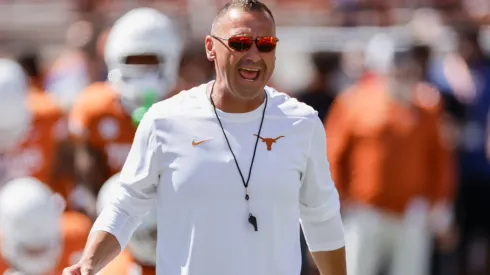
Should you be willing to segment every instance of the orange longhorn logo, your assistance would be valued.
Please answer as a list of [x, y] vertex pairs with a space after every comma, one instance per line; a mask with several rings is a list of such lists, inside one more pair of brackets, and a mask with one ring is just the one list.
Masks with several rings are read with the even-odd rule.
[[272, 150], [272, 144], [274, 143], [281, 138], [285, 137], [284, 136], [280, 136], [275, 138], [264, 138], [259, 136], [255, 134], [253, 135], [256, 136], [260, 138], [262, 142], [264, 142], [266, 144], [268, 152]]

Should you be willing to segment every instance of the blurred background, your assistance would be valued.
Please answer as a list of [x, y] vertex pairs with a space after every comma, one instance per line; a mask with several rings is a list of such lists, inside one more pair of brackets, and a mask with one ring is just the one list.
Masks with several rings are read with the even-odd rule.
[[[373, 199], [364, 197], [368, 191], [347, 186], [363, 185], [356, 179], [362, 175], [379, 182], [374, 172], [342, 178], [342, 167], [352, 171], [370, 170], [385, 174], [398, 165], [402, 172], [392, 177], [390, 183], [384, 183], [383, 196], [395, 201], [389, 204], [373, 204], [382, 209], [392, 209], [400, 196], [408, 201], [413, 198], [403, 196], [404, 184], [411, 184], [406, 178], [414, 172], [430, 185], [436, 181], [447, 190], [441, 196], [449, 212], [444, 233], [430, 235], [432, 244], [427, 255], [432, 275], [490, 275], [490, 60], [490, 0], [264, 0], [276, 17], [278, 39], [276, 69], [269, 85], [313, 106], [326, 126], [328, 138], [332, 138], [329, 155], [333, 175], [340, 190], [344, 208], [353, 204], [370, 205]], [[59, 121], [66, 121], [80, 93], [93, 83], [106, 81], [107, 73], [103, 56], [106, 35], [117, 18], [130, 9], [141, 6], [154, 7], [164, 12], [176, 22], [185, 45], [175, 93], [213, 79], [214, 67], [205, 57], [203, 41], [210, 28], [213, 17], [227, 1], [219, 0], [0, 0], [0, 56], [18, 60], [30, 77], [31, 89], [50, 95], [63, 111]], [[414, 146], [413, 137], [405, 139], [388, 134], [371, 134], [377, 131], [365, 117], [380, 120], [376, 114], [384, 114], [383, 100], [372, 94], [366, 95], [361, 90], [383, 90], [379, 83], [386, 78], [400, 87], [419, 87], [415, 96], [418, 106], [428, 114], [426, 120], [410, 112], [401, 114], [400, 122], [390, 122], [393, 126], [409, 124], [413, 132], [428, 133], [433, 125], [444, 151], [438, 158], [431, 158], [439, 152], [412, 154], [406, 147], [421, 151], [433, 148], [430, 142]], [[58, 187], [73, 204], [84, 207], [72, 207], [94, 218], [97, 190], [76, 189], [77, 180], [65, 179], [67, 187]], [[41, 161], [33, 146], [19, 161], [23, 164], [36, 165]], [[303, 275], [318, 274], [309, 255], [305, 251]], [[63, 159], [45, 167], [73, 163], [74, 157], [67, 148]], [[395, 165], [370, 159], [377, 155], [398, 155], [390, 159]], [[394, 97], [401, 106], [406, 100], [402, 93], [395, 93]], [[423, 178], [437, 170], [437, 181]], [[345, 211], [346, 220], [357, 217]], [[380, 256], [380, 263], [389, 262], [388, 257]], [[353, 132], [351, 136], [343, 138], [344, 132]], [[359, 151], [370, 146], [369, 153]], [[431, 126], [425, 122], [435, 117]], [[367, 157], [365, 162], [356, 160]], [[40, 131], [41, 136], [48, 133]]]

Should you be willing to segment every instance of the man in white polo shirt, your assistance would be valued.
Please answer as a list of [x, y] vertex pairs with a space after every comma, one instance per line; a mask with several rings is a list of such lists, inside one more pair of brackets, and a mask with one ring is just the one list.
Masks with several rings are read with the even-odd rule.
[[141, 219], [156, 203], [158, 219], [157, 275], [300, 275], [301, 261], [298, 219], [302, 223], [306, 240], [322, 275], [346, 275], [343, 227], [339, 211], [339, 198], [331, 178], [326, 153], [325, 135], [322, 123], [313, 109], [265, 85], [274, 71], [276, 38], [274, 19], [269, 9], [257, 0], [234, 0], [227, 4], [217, 15], [205, 44], [208, 60], [215, 62], [216, 80], [199, 86], [153, 105], [140, 123], [130, 152], [120, 176], [121, 184], [112, 202], [102, 212], [95, 223], [82, 260], [76, 265], [65, 269], [64, 274], [94, 275], [111, 261], [126, 245]]

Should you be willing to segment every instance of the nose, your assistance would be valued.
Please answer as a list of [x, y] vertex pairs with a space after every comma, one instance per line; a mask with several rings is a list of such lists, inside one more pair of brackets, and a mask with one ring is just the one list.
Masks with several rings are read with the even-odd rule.
[[251, 63], [256, 63], [262, 60], [261, 54], [257, 48], [256, 44], [254, 42], [252, 46], [246, 53], [246, 55], [245, 57], [246, 61], [253, 62]]

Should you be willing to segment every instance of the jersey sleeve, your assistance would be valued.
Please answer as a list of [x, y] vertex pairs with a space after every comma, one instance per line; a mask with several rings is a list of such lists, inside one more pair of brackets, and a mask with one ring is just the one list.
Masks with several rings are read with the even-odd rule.
[[350, 179], [349, 160], [349, 154], [352, 142], [352, 134], [351, 125], [354, 125], [349, 119], [349, 112], [342, 94], [332, 104], [325, 120], [324, 127], [328, 139], [327, 148], [327, 156], [330, 163], [330, 170], [335, 184], [342, 200], [348, 197], [348, 184]]
[[154, 120], [151, 115], [151, 108], [145, 115], [138, 127], [128, 156], [120, 174], [120, 184], [111, 202], [100, 214], [95, 223], [92, 232], [102, 230], [114, 235], [123, 249], [140, 223], [143, 216], [149, 212], [154, 205], [155, 201], [157, 185], [159, 180], [160, 174], [158, 166], [161, 150], [155, 136]]
[[452, 226], [454, 217], [453, 212], [453, 207], [456, 191], [456, 180], [454, 155], [450, 148], [442, 130], [446, 123], [440, 114], [433, 113], [429, 121], [431, 126], [428, 132], [430, 135], [430, 145], [427, 157], [431, 166], [429, 178], [431, 178], [430, 183], [433, 206], [432, 219], [432, 229], [437, 233], [446, 232]]
[[329, 165], [326, 154], [326, 138], [324, 129], [321, 121], [316, 115], [313, 119], [313, 132], [309, 150], [309, 154], [306, 169], [302, 178], [302, 185], [300, 191], [300, 220], [308, 247], [312, 252], [319, 251], [329, 251], [338, 249], [344, 247], [344, 234], [342, 222], [340, 214], [340, 206], [339, 195], [331, 177]]
[[66, 116], [63, 116], [62, 113], [57, 113], [54, 117], [50, 130], [54, 147], [53, 152], [53, 156], [51, 160], [49, 169], [51, 174], [49, 182], [53, 190], [63, 196], [64, 199], [67, 199], [73, 188], [74, 177], [71, 171], [71, 167], [72, 161], [69, 155], [64, 151], [67, 151], [65, 143], [68, 139], [69, 136], [68, 131], [68, 122]]

